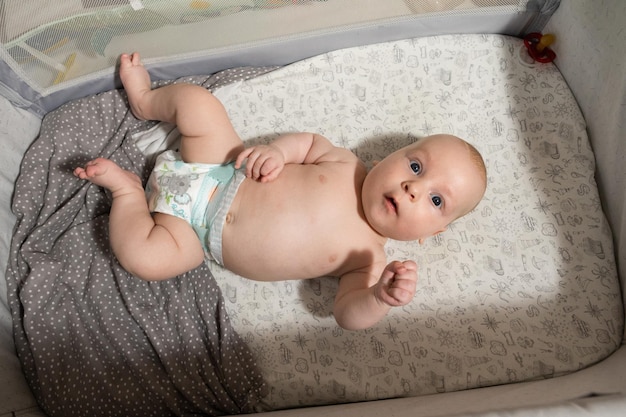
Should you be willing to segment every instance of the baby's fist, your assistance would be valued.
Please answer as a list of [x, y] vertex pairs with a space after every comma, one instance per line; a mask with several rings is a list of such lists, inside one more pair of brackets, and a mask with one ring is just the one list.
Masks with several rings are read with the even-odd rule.
[[388, 305], [394, 307], [406, 305], [413, 299], [416, 290], [417, 274], [417, 266], [415, 262], [411, 261], [393, 261], [386, 266], [376, 286], [376, 296], [379, 300]]
[[247, 158], [246, 171], [246, 176], [251, 179], [263, 182], [273, 181], [277, 177], [284, 167], [285, 163], [284, 156], [280, 149], [270, 144], [271, 145], [260, 145], [245, 149], [239, 154], [235, 162], [235, 168], [238, 169], [243, 165], [243, 161]]

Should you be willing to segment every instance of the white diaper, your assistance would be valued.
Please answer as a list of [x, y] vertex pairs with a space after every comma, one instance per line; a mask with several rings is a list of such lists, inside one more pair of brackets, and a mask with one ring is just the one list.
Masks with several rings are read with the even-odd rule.
[[218, 164], [187, 163], [182, 160], [180, 154], [174, 151], [166, 151], [159, 155], [146, 187], [146, 195], [150, 211], [168, 214], [184, 219], [193, 227], [201, 241], [208, 257], [223, 266], [222, 249], [222, 232], [227, 213], [238, 189], [245, 176], [243, 172], [234, 168], [234, 163]]

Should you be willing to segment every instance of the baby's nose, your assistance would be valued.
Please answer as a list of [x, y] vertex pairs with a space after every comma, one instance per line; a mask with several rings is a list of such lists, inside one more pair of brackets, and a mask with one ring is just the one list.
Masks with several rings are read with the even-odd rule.
[[416, 181], [405, 181], [403, 184], [403, 188], [405, 192], [409, 197], [411, 201], [413, 201], [417, 199], [419, 195], [419, 183], [418, 185]]

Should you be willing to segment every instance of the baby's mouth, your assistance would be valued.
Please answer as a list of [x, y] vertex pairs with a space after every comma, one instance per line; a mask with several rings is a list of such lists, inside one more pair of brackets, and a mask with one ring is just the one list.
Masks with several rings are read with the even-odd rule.
[[385, 196], [386, 204], [389, 210], [397, 214], [398, 207], [397, 203], [393, 197]]

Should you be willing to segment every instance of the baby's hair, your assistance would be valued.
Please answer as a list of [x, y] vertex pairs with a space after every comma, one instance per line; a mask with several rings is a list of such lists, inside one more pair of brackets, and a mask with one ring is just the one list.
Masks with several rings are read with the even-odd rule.
[[474, 164], [480, 174], [481, 178], [483, 181], [485, 188], [487, 183], [487, 172], [486, 165], [482, 156], [475, 146], [463, 139], [457, 136], [448, 134], [440, 134], [442, 135], [452, 137], [464, 143], [465, 144], [470, 155], [470, 159]]
[[477, 169], [478, 169], [486, 186], [487, 180], [487, 171], [485, 163], [483, 158], [480, 152], [471, 144], [464, 140], [470, 153], [470, 158], [475, 165]]
[[[477, 169], [482, 180], [484, 189], [486, 189], [487, 185], [487, 172], [486, 165], [482, 156], [480, 152], [471, 144], [464, 140], [460, 139], [465, 143], [469, 153], [470, 159], [474, 164]], [[467, 212], [470, 212], [476, 208], [481, 200], [478, 200], [474, 206]]]

